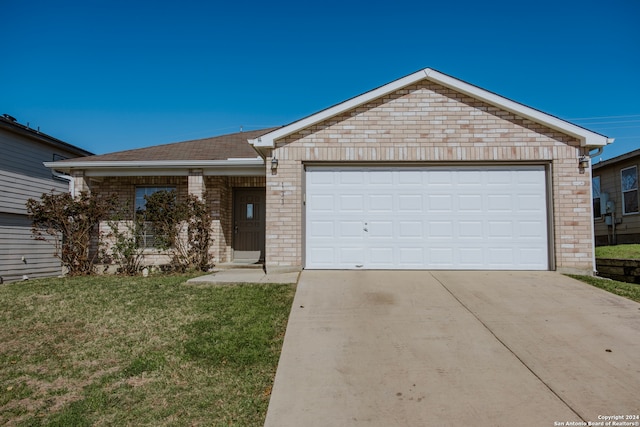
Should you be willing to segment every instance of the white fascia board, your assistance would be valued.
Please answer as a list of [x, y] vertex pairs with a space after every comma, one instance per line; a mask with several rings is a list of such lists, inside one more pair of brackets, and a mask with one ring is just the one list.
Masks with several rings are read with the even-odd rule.
[[[84, 176], [89, 177], [121, 177], [144, 176], [188, 176], [191, 168], [176, 168], [170, 169], [164, 168], [160, 169], [156, 168], [119, 168], [115, 169], [111, 168], [102, 168], [98, 169], [84, 169]], [[226, 167], [204, 168], [200, 168], [205, 176], [266, 176], [266, 170], [264, 165], [260, 165], [249, 167], [245, 166], [241, 167], [234, 167], [230, 166]]]
[[265, 162], [260, 158], [250, 159], [206, 160], [159, 161], [68, 161], [63, 163], [57, 162], [44, 162], [44, 167], [69, 172], [73, 170], [85, 170], [85, 176], [151, 176], [155, 175], [166, 176], [187, 176], [190, 169], [202, 169], [205, 175], [252, 176], [266, 175]]
[[221, 167], [230, 166], [234, 167], [243, 166], [247, 166], [264, 165], [264, 160], [259, 157], [254, 159], [238, 159], [216, 160], [183, 160], [177, 161], [173, 160], [153, 161], [84, 161], [80, 160], [76, 161], [65, 161], [64, 163], [54, 162], [44, 162], [45, 167], [56, 169], [78, 169], [101, 168], [128, 168], [132, 167], [141, 168], [182, 168], [186, 167], [190, 168]]
[[275, 148], [275, 140], [297, 132], [308, 127], [395, 91], [422, 80], [426, 79], [513, 113], [574, 137], [585, 147], [602, 147], [613, 142], [614, 140], [563, 120], [462, 81], [429, 68], [426, 68], [402, 78], [353, 98], [257, 138], [248, 140], [250, 144], [260, 152], [265, 148]]
[[577, 138], [583, 147], [601, 147], [613, 142], [613, 140], [604, 136], [522, 104], [454, 78], [431, 69], [425, 69], [426, 76], [429, 80], [454, 90], [472, 97], [531, 120], [537, 123], [542, 124], [550, 128]]

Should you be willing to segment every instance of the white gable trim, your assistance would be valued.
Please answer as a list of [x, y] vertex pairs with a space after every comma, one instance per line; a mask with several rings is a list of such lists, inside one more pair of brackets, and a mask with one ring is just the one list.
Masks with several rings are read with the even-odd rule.
[[275, 147], [275, 141], [318, 123], [410, 85], [425, 79], [467, 95], [523, 117], [578, 139], [583, 147], [593, 148], [606, 146], [614, 140], [609, 138], [519, 103], [429, 68], [427, 68], [360, 95], [288, 125], [254, 139], [247, 140], [259, 153], [262, 149]]

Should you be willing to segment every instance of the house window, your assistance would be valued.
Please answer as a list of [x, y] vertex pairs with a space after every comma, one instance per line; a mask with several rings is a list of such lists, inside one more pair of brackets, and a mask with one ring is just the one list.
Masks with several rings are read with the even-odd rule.
[[639, 204], [638, 203], [638, 182], [637, 167], [635, 166], [621, 170], [621, 184], [623, 207], [623, 214], [638, 213]]
[[598, 219], [602, 217], [601, 206], [601, 197], [600, 182], [600, 178], [601, 177], [597, 176], [592, 178], [592, 188], [593, 210], [594, 219]]
[[[175, 187], [136, 187], [135, 192], [135, 212], [137, 216], [143, 213], [146, 207], [146, 197], [160, 191], [175, 191]], [[152, 248], [156, 247], [156, 241], [155, 239], [156, 233], [152, 222], [143, 222], [139, 231], [139, 246], [146, 248]]]

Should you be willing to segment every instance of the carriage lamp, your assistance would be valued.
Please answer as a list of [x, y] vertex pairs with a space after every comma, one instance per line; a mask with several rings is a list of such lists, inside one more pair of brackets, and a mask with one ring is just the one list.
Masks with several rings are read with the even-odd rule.
[[589, 157], [584, 155], [579, 157], [579, 166], [581, 169], [585, 169], [589, 167]]

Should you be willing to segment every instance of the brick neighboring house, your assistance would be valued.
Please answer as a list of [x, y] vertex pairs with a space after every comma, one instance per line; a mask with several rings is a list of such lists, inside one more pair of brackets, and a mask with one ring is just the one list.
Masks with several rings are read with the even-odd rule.
[[116, 191], [133, 204], [147, 193], [163, 188], [176, 188], [180, 194], [207, 194], [214, 220], [215, 245], [211, 253], [213, 262], [229, 262], [261, 254], [268, 272], [306, 269], [397, 269], [546, 270], [590, 273], [594, 271], [593, 234], [590, 167], [584, 162], [590, 151], [607, 145], [611, 139], [431, 69], [424, 69], [280, 128], [226, 135], [214, 138], [128, 151], [47, 164], [74, 176], [77, 188], [103, 192]]
[[603, 245], [640, 243], [640, 221], [638, 175], [640, 167], [640, 149], [597, 163], [592, 166], [593, 209], [594, 213], [595, 239], [596, 245]]

